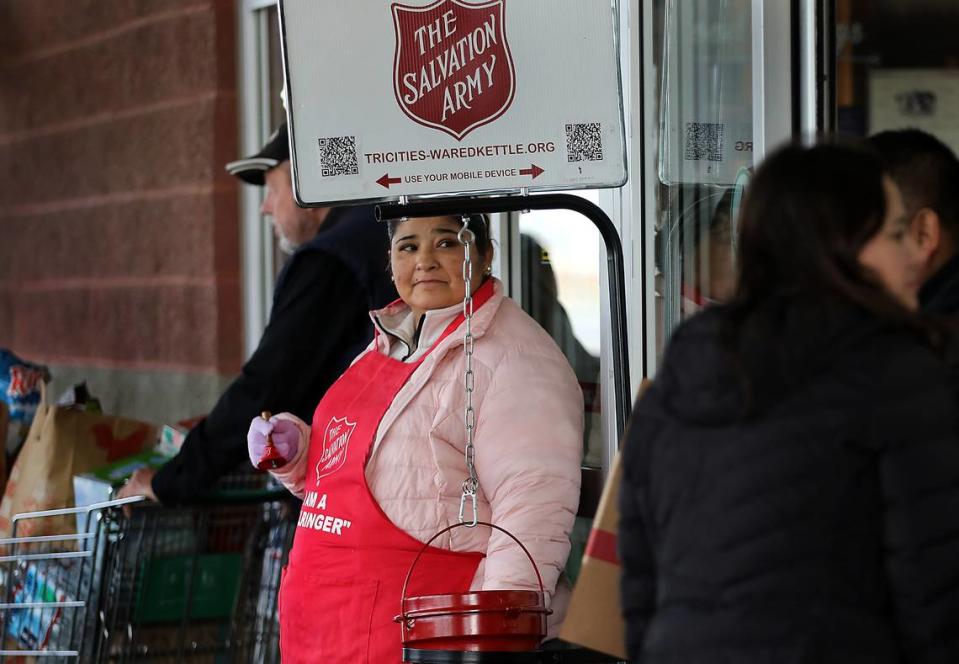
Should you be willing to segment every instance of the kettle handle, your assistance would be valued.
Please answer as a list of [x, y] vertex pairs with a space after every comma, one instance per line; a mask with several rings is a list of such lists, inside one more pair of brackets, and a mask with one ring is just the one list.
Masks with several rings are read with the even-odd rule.
[[[444, 534], [461, 527], [473, 527], [473, 523], [456, 523], [445, 528], [436, 533], [423, 545], [411, 564], [404, 581], [401, 597], [401, 606], [400, 613], [403, 614], [403, 606], [407, 597], [407, 588], [414, 569], [422, 556], [434, 541]], [[513, 540], [522, 550], [529, 560], [535, 573], [540, 588], [540, 592], [545, 596], [545, 590], [538, 567], [528, 550], [512, 533], [501, 527], [487, 522], [477, 521], [475, 525], [485, 526], [503, 533]]]

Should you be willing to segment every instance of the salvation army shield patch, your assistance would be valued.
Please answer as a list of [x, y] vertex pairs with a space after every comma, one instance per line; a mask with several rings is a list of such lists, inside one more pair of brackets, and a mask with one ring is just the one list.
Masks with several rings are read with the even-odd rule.
[[504, 0], [470, 3], [459, 0], [439, 0], [426, 6], [419, 7], [394, 3], [392, 7], [396, 40], [394, 63], [394, 91], [397, 102], [404, 113], [417, 123], [443, 131], [460, 140], [473, 130], [493, 121], [505, 113], [512, 103], [515, 92], [515, 69], [506, 38]]
[[342, 467], [346, 460], [350, 438], [356, 426], [355, 422], [350, 422], [345, 418], [332, 417], [322, 437], [322, 448], [320, 457], [315, 467], [317, 485], [322, 477], [334, 473]]

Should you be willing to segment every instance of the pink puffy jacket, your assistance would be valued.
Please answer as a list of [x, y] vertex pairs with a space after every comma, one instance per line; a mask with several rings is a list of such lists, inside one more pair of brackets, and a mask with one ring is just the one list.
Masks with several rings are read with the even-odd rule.
[[[472, 331], [476, 338], [474, 354], [475, 464], [480, 486], [478, 493], [478, 517], [507, 529], [526, 545], [538, 566], [548, 593], [552, 597], [570, 550], [569, 537], [578, 505], [583, 437], [583, 399], [576, 377], [554, 340], [512, 300], [503, 296], [498, 281], [493, 296], [473, 314]], [[392, 522], [422, 542], [458, 519], [462, 483], [467, 474], [464, 456], [465, 439], [463, 378], [465, 366], [462, 342], [465, 323], [432, 351], [398, 394], [378, 427], [375, 449], [365, 471], [370, 490]], [[460, 551], [482, 551], [487, 553], [474, 578], [473, 589], [538, 589], [529, 560], [508, 537], [486, 528], [458, 528], [433, 545]], [[302, 497], [310, 427], [293, 416], [280, 415], [297, 423], [302, 434], [297, 455], [273, 474], [295, 494]], [[554, 598], [550, 634], [554, 634], [565, 610], [565, 595]], [[387, 335], [378, 335], [365, 352], [389, 352]], [[373, 315], [395, 315], [407, 305], [398, 302]], [[569, 591], [561, 586], [559, 596]]]

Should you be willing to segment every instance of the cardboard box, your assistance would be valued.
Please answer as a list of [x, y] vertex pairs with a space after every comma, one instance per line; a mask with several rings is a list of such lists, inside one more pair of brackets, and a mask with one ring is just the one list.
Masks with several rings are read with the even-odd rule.
[[[137, 470], [144, 467], [158, 468], [166, 463], [170, 457], [162, 452], [155, 450], [148, 450], [91, 471], [73, 476], [73, 486], [76, 506], [80, 507], [110, 500], [114, 489], [120, 486]], [[77, 532], [86, 532], [87, 514], [77, 514]]]
[[561, 639], [593, 650], [626, 659], [625, 628], [619, 600], [620, 592], [619, 584], [621, 568], [617, 553], [617, 536], [619, 516], [617, 499], [622, 475], [621, 454], [617, 454], [615, 458], [602, 494], [593, 526], [583, 557], [581, 570], [559, 635]]
[[[4, 586], [9, 580], [13, 585], [9, 592], [14, 604], [35, 603], [47, 605], [54, 603], [74, 600], [64, 591], [75, 577], [77, 569], [70, 560], [58, 561], [18, 562], [16, 580], [11, 582], [4, 571], [3, 578]], [[58, 649], [72, 644], [60, 643], [60, 620], [72, 618], [71, 609], [51, 608], [47, 606], [38, 606], [31, 608], [7, 610], [6, 637], [12, 637], [12, 648], [18, 650]]]

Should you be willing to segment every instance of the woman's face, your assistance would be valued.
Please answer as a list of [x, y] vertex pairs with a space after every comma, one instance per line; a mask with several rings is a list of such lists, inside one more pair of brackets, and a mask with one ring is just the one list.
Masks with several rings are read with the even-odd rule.
[[[409, 306], [417, 317], [429, 310], [445, 308], [463, 301], [465, 293], [462, 266], [464, 255], [463, 246], [457, 241], [457, 234], [462, 225], [458, 218], [444, 217], [429, 217], [408, 220], [398, 225], [392, 241], [390, 253], [391, 266], [396, 288], [401, 299]], [[489, 258], [481, 260], [475, 246], [471, 246], [472, 274], [471, 293], [478, 287], [489, 264]]]
[[888, 292], [898, 301], [912, 311], [919, 310], [918, 294], [921, 283], [922, 254], [919, 246], [909, 229], [909, 222], [900, 192], [896, 186], [888, 177], [884, 177], [883, 182], [886, 198], [886, 215], [881, 228], [861, 249], [858, 258], [860, 264], [871, 271]]

